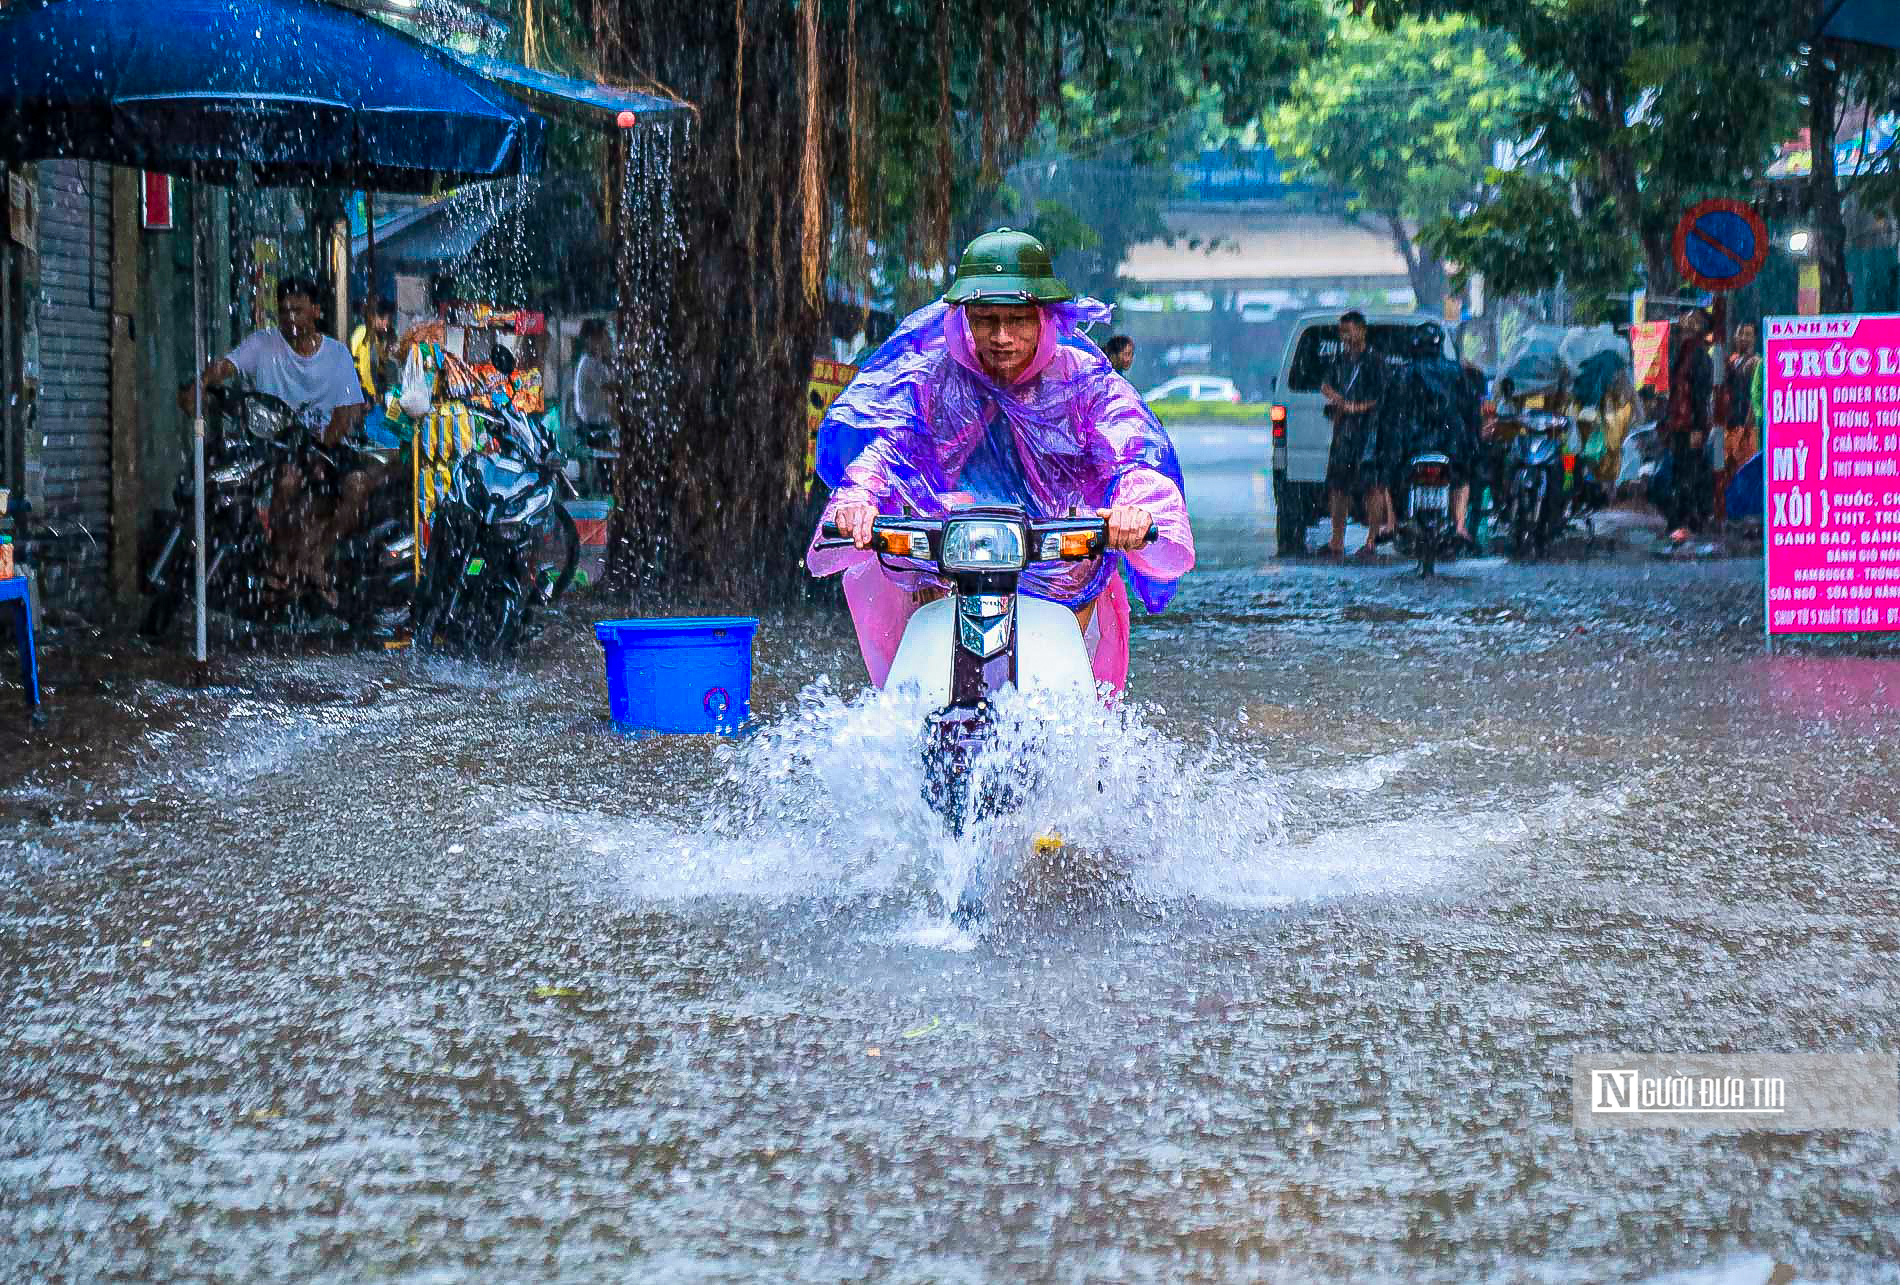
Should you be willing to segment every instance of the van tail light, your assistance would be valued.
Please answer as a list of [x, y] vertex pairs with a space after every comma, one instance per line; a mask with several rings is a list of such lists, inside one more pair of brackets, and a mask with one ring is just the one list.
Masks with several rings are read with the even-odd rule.
[[1269, 416], [1270, 420], [1272, 436], [1276, 442], [1284, 442], [1286, 435], [1287, 407], [1282, 404], [1276, 404], [1271, 407]]
[[1443, 464], [1426, 464], [1418, 467], [1413, 473], [1413, 484], [1421, 486], [1442, 486], [1449, 484], [1449, 471]]

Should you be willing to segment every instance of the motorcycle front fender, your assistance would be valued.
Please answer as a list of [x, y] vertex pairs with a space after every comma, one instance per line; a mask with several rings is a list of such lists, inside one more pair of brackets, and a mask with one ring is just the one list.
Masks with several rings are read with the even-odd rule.
[[[1068, 690], [1093, 691], [1093, 667], [1074, 612], [1059, 604], [1018, 594], [1015, 605], [1015, 618], [1008, 645], [984, 665], [985, 674], [1007, 675], [1009, 652], [1014, 651], [1016, 685], [1027, 694]], [[948, 596], [917, 608], [908, 621], [884, 687], [890, 691], [910, 688], [922, 695], [934, 709], [952, 704], [953, 680], [957, 659], [955, 596]], [[1005, 678], [989, 678], [984, 699], [1007, 684]]]

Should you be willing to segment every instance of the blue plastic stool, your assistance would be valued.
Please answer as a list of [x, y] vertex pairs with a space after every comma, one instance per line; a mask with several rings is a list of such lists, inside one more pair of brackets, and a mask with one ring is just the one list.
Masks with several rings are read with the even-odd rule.
[[38, 724], [45, 722], [41, 706], [28, 579], [22, 575], [0, 581], [0, 605], [8, 606], [20, 652], [22, 683], [33, 723]]

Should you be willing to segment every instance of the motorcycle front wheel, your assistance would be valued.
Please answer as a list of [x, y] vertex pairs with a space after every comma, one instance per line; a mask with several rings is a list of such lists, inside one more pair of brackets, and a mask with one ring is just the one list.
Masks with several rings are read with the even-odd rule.
[[531, 567], [535, 589], [542, 607], [556, 605], [573, 584], [577, 568], [579, 543], [576, 523], [563, 504], [556, 503], [553, 508], [554, 519], [543, 533], [532, 553]]
[[450, 522], [438, 521], [427, 553], [422, 581], [417, 591], [412, 610], [413, 646], [418, 653], [426, 653], [436, 649], [438, 635], [447, 641], [467, 562], [466, 549]]
[[1536, 530], [1538, 523], [1538, 498], [1533, 488], [1527, 486], [1519, 488], [1513, 504], [1510, 532], [1512, 554], [1513, 558], [1522, 558], [1528, 549], [1535, 547], [1537, 541]]

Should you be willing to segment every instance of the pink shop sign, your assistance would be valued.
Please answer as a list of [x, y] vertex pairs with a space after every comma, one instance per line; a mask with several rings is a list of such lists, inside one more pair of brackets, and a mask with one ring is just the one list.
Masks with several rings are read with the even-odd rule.
[[1766, 614], [1768, 636], [1900, 630], [1900, 315], [1843, 315], [1768, 318], [1764, 369], [1764, 439]]

